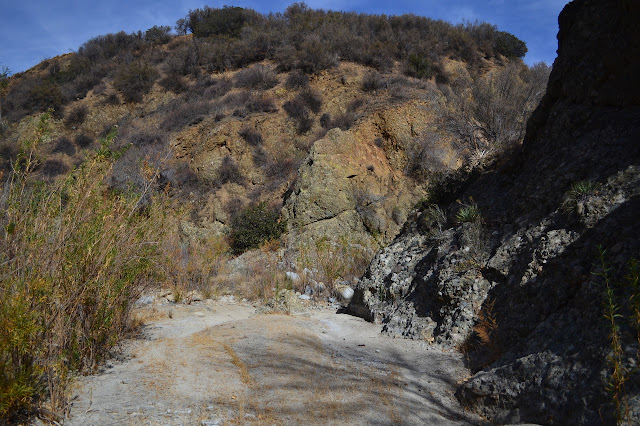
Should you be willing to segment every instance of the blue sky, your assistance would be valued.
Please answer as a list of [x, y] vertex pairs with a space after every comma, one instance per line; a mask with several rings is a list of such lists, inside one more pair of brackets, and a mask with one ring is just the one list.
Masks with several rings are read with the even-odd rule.
[[[45, 59], [76, 50], [83, 43], [94, 36], [121, 31], [131, 32], [148, 29], [154, 25], [174, 25], [176, 20], [185, 16], [189, 9], [200, 8], [206, 4], [212, 7], [220, 7], [225, 4], [250, 8], [263, 13], [271, 12], [282, 12], [293, 0], [264, 2], [253, 0], [222, 1], [186, 0], [111, 0], [91, 2], [87, 0], [0, 0], [0, 65], [8, 66], [13, 73], [24, 71]], [[497, 25], [499, 29], [510, 32], [526, 42], [529, 50], [525, 60], [529, 65], [541, 61], [551, 64], [556, 56], [557, 16], [568, 0], [426, 0], [420, 1], [398, 0], [391, 1], [373, 0], [357, 0], [346, 2], [338, 0], [306, 0], [310, 8], [352, 11], [389, 15], [411, 13], [456, 23], [466, 20], [481, 20]]]

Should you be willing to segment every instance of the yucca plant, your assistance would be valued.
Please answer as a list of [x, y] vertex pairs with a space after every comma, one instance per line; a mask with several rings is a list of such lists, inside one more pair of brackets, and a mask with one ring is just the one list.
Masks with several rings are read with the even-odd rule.
[[460, 224], [464, 223], [468, 223], [477, 222], [481, 220], [481, 213], [479, 208], [475, 202], [470, 204], [462, 204], [455, 216], [456, 218], [456, 222]]
[[572, 183], [570, 188], [565, 195], [564, 200], [562, 204], [562, 209], [568, 213], [576, 210], [577, 204], [581, 201], [585, 200], [588, 196], [596, 192], [597, 188], [597, 184], [589, 180], [583, 180]]
[[578, 197], [591, 194], [597, 187], [595, 183], [589, 180], [581, 180], [583, 181], [574, 182], [571, 186], [571, 190], [570, 188], [569, 194], [575, 196], [573, 197]]

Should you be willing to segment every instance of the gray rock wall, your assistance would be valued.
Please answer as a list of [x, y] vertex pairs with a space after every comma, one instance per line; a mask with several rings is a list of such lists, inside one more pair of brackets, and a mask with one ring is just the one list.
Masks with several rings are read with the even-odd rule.
[[[629, 259], [640, 259], [640, 99], [636, 71], [640, 65], [638, 25], [640, 12], [637, 2], [577, 0], [569, 4], [560, 16], [559, 51], [544, 100], [530, 121], [523, 150], [508, 162], [470, 179], [457, 198], [476, 202], [482, 219], [473, 223], [455, 223], [460, 204], [442, 205], [447, 221], [435, 220], [433, 212], [425, 210], [416, 213], [399, 236], [373, 260], [354, 295], [351, 312], [382, 324], [383, 331], [459, 348], [468, 354], [470, 367], [477, 373], [460, 387], [457, 395], [462, 403], [499, 423], [533, 422], [543, 424], [614, 424], [613, 404], [606, 388], [611, 369], [606, 360], [610, 353], [609, 332], [603, 317], [603, 288], [596, 246], [604, 247], [614, 283], [623, 281]], [[625, 354], [624, 367], [630, 371], [637, 366], [638, 345], [632, 327], [622, 321], [620, 330]], [[626, 387], [631, 422], [640, 423], [640, 375], [630, 372]], [[617, 289], [622, 311], [630, 294]], [[581, 191], [574, 185], [587, 182]]]

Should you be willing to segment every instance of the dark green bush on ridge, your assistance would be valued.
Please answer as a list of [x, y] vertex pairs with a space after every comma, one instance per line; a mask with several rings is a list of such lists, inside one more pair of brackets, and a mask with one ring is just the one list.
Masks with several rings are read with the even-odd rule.
[[172, 27], [166, 26], [154, 26], [145, 32], [145, 41], [155, 44], [159, 45], [167, 43], [171, 38], [170, 32]]
[[197, 37], [207, 37], [216, 35], [220, 35], [234, 37], [238, 37], [243, 26], [253, 18], [258, 16], [254, 11], [238, 7], [225, 6], [219, 9], [206, 6], [202, 9], [191, 10], [185, 20], [183, 25]]
[[130, 64], [121, 68], [116, 75], [114, 79], [114, 86], [123, 96], [126, 101], [131, 102], [141, 102], [145, 94], [149, 93], [157, 77], [157, 72], [149, 63], [135, 61]]
[[525, 43], [513, 35], [509, 33], [501, 31], [497, 31], [495, 38], [494, 46], [495, 52], [503, 55], [507, 57], [515, 57], [520, 58], [524, 57], [528, 50]]
[[278, 213], [268, 209], [265, 202], [247, 208], [242, 211], [232, 220], [231, 227], [231, 231], [229, 235], [230, 245], [235, 254], [240, 254], [245, 251], [258, 247], [265, 241], [278, 238], [286, 229], [286, 223], [278, 221], [279, 217]]
[[29, 112], [44, 111], [49, 109], [53, 109], [56, 115], [60, 115], [62, 107], [65, 103], [65, 99], [59, 86], [52, 82], [48, 81], [44, 81], [31, 89], [28, 94], [28, 97], [24, 105]]

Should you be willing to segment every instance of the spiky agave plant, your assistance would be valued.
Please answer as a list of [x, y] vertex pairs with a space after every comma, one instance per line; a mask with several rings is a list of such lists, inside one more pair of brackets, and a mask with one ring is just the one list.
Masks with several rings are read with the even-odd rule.
[[470, 204], [462, 204], [458, 210], [456, 214], [456, 222], [460, 224], [465, 223], [470, 223], [477, 222], [481, 220], [481, 213], [479, 208], [475, 202]]

